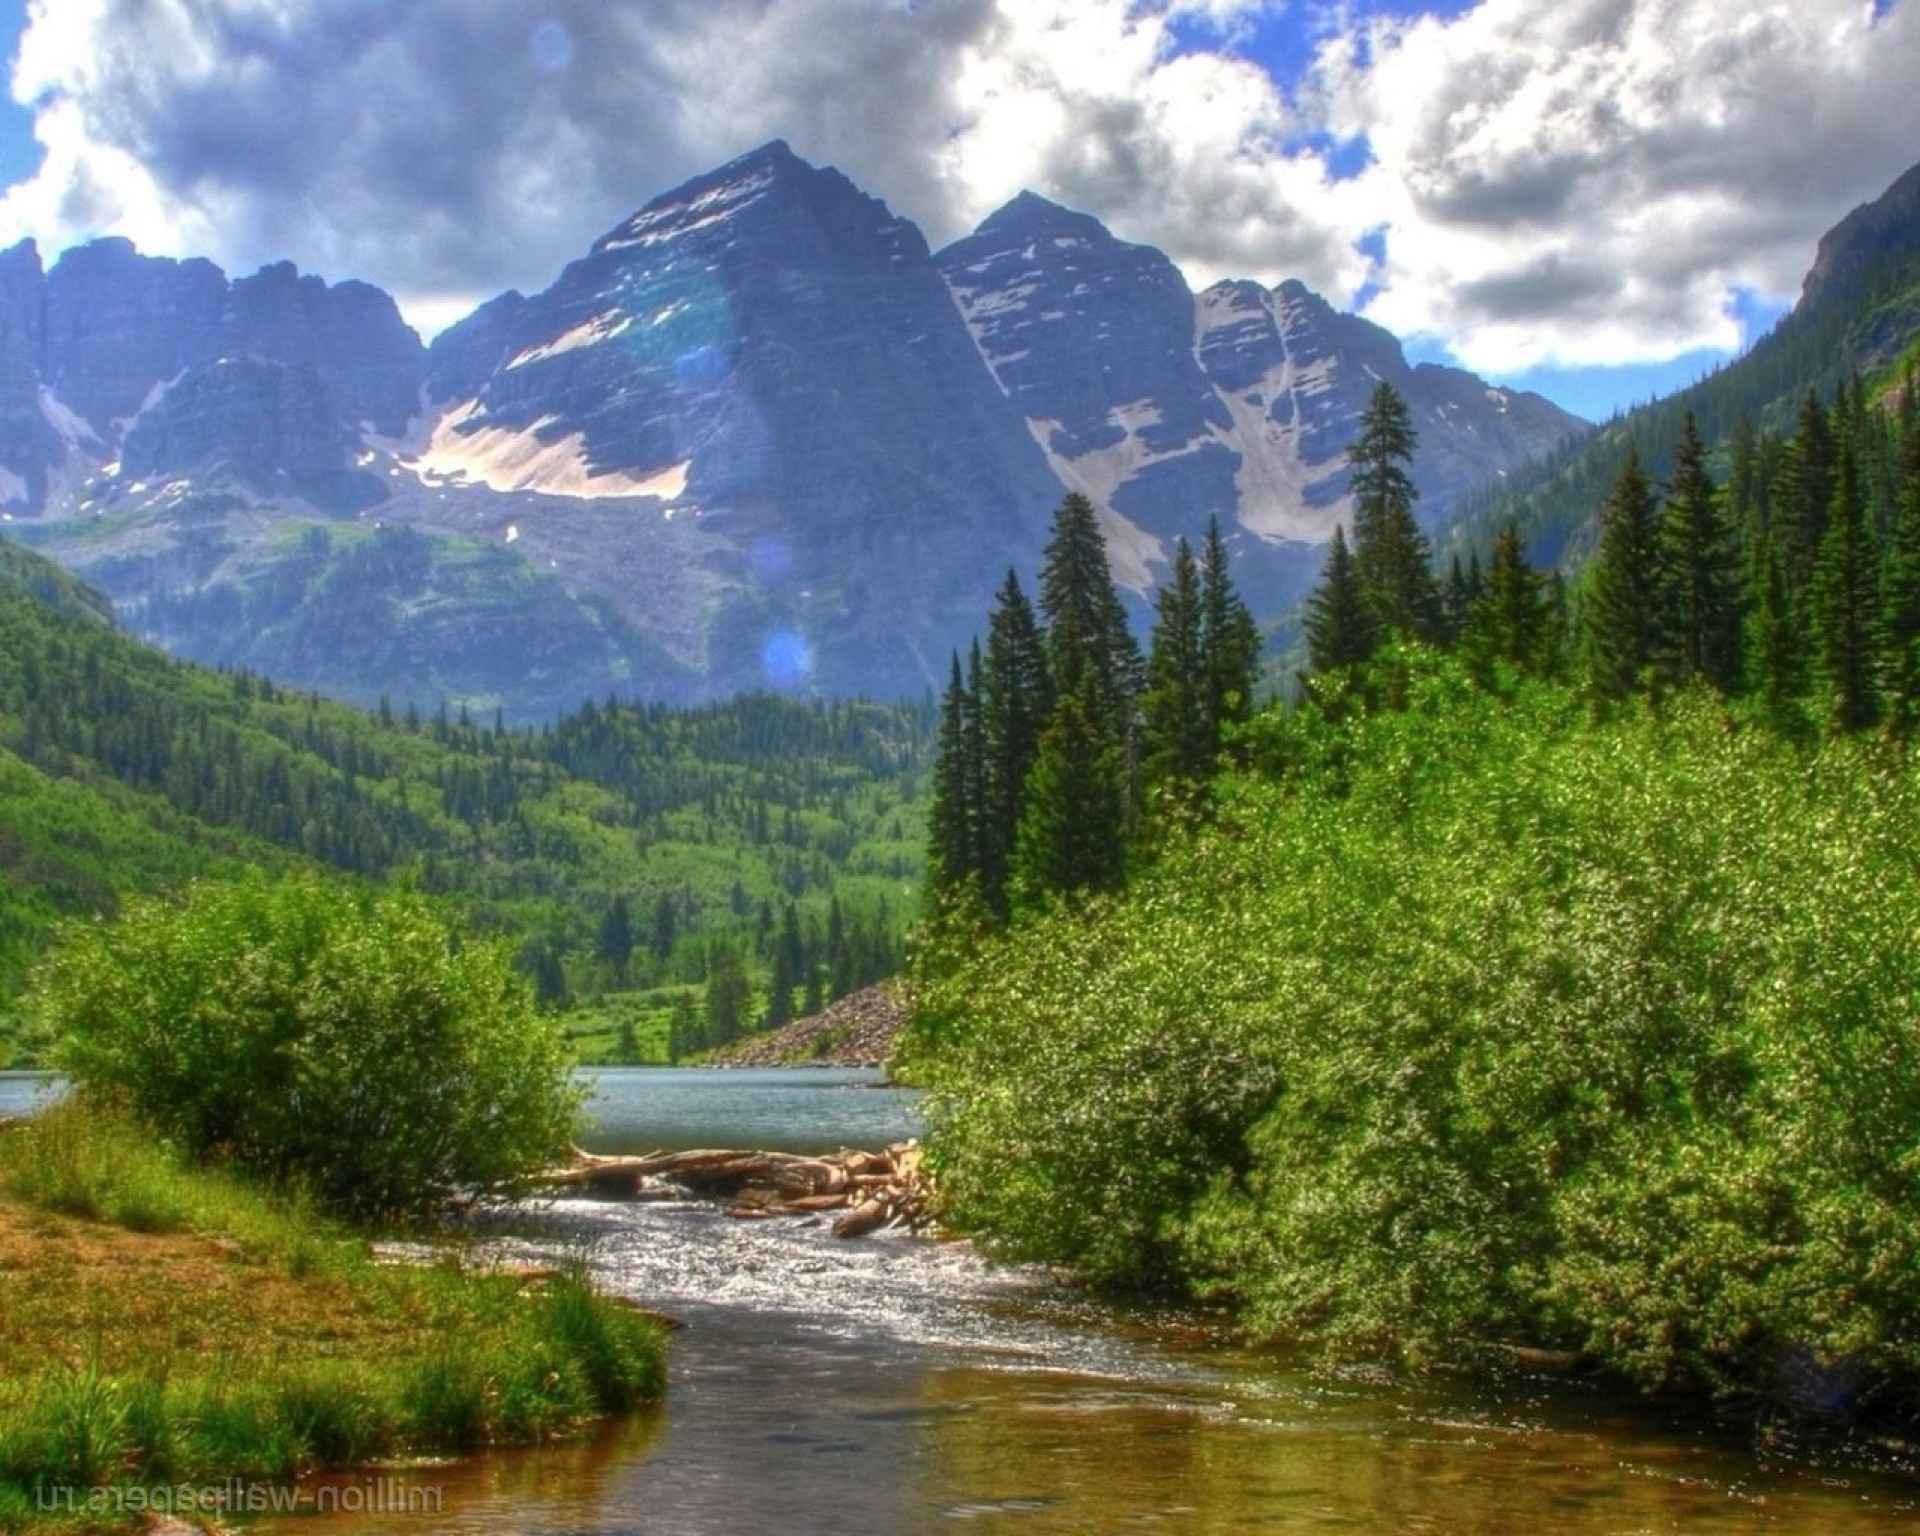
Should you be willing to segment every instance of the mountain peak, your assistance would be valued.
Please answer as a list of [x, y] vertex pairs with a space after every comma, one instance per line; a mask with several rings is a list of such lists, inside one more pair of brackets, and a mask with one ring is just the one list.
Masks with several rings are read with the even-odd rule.
[[1004, 240], [1023, 240], [1051, 237], [1113, 241], [1112, 233], [1094, 216], [1070, 209], [1030, 190], [1024, 190], [982, 222], [975, 233], [975, 238], [988, 237]]

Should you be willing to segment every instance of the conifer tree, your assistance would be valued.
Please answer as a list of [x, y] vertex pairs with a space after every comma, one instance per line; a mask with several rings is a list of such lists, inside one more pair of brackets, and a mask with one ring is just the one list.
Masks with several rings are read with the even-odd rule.
[[1670, 625], [1670, 640], [1676, 670], [1682, 681], [1700, 679], [1726, 695], [1737, 691], [1741, 680], [1738, 556], [1732, 529], [1722, 511], [1722, 498], [1706, 467], [1706, 451], [1691, 410], [1685, 416], [1668, 500], [1660, 524], [1664, 592], [1660, 609]]
[[995, 916], [1004, 919], [1008, 913], [1007, 888], [1024, 791], [1052, 705], [1045, 638], [1014, 571], [1009, 568], [989, 622], [979, 703], [982, 744], [983, 806], [979, 838], [981, 895]]
[[[930, 888], [937, 893], [955, 889], [979, 873], [973, 860], [977, 843], [973, 828], [976, 807], [968, 754], [978, 702], [970, 698], [957, 651], [951, 658], [950, 680], [942, 699], [940, 737], [930, 794], [928, 874]], [[762, 930], [770, 921], [770, 914], [765, 914]]]
[[1883, 647], [1882, 684], [1891, 724], [1901, 735], [1910, 735], [1920, 723], [1920, 400], [1912, 370], [1907, 373], [1901, 417], [1901, 479], [1898, 512], [1889, 541], [1882, 571], [1881, 639]]
[[1867, 507], [1851, 433], [1844, 435], [1838, 444], [1832, 502], [1812, 586], [1810, 612], [1820, 676], [1828, 691], [1830, 725], [1838, 732], [1853, 732], [1872, 724], [1878, 715], [1874, 675], [1878, 636], [1879, 598], [1877, 565], [1869, 531]]
[[1203, 648], [1202, 595], [1199, 571], [1185, 538], [1177, 541], [1169, 574], [1156, 593], [1156, 615], [1146, 667], [1146, 684], [1141, 700], [1144, 779], [1149, 788], [1167, 791], [1183, 801], [1212, 774], [1219, 738], [1209, 707], [1210, 678]]
[[[1057, 511], [1041, 577], [1040, 606], [1044, 617], [1053, 709], [1023, 790], [1025, 801], [1016, 835], [1015, 877], [1031, 891], [1052, 892], [1104, 888], [1110, 867], [1116, 882], [1132, 820], [1134, 797], [1135, 709], [1142, 663], [1107, 566], [1105, 546], [1090, 502], [1071, 492]], [[1044, 768], [1049, 792], [1071, 791], [1076, 797], [1036, 809], [1034, 798]], [[1096, 857], [1090, 849], [1101, 842], [1110, 845], [1107, 855]], [[1069, 875], [1066, 884], [1045, 883]]]
[[1789, 591], [1797, 599], [1809, 590], [1822, 545], [1835, 493], [1836, 445], [1827, 414], [1815, 393], [1810, 390], [1803, 399], [1794, 435], [1782, 458], [1773, 513], [1774, 533]]
[[1043, 908], [1054, 896], [1113, 889], [1120, 884], [1124, 873], [1125, 831], [1119, 813], [1124, 783], [1118, 740], [1101, 722], [1097, 680], [1090, 671], [1057, 702], [1027, 784], [1023, 814], [1017, 834], [1012, 885], [1014, 905], [1031, 910]]
[[1484, 593], [1470, 607], [1461, 644], [1470, 664], [1483, 668], [1498, 661], [1535, 675], [1547, 671], [1551, 614], [1546, 584], [1540, 573], [1526, 561], [1517, 524], [1510, 518], [1495, 539]]
[[1349, 480], [1354, 507], [1353, 559], [1363, 598], [1381, 637], [1399, 634], [1426, 640], [1436, 639], [1439, 631], [1439, 601], [1431, 570], [1432, 551], [1411, 510], [1418, 493], [1407, 468], [1417, 442], [1406, 402], [1384, 379], [1377, 384], [1354, 441], [1348, 446]]
[[1652, 484], [1643, 468], [1636, 445], [1630, 439], [1625, 463], [1603, 510], [1600, 544], [1591, 564], [1583, 613], [1589, 675], [1594, 688], [1605, 697], [1622, 698], [1639, 687], [1645, 673], [1663, 653], [1659, 603], [1661, 587], [1656, 506]]
[[1221, 753], [1231, 729], [1245, 722], [1252, 712], [1259, 665], [1260, 637], [1251, 613], [1237, 593], [1231, 577], [1227, 552], [1215, 517], [1210, 517], [1203, 543], [1200, 564], [1200, 650], [1205, 679], [1205, 707], [1214, 755]]
[[1358, 578], [1342, 527], [1336, 526], [1322, 578], [1309, 603], [1305, 624], [1311, 671], [1321, 675], [1366, 660], [1378, 648], [1372, 616], [1362, 597]]

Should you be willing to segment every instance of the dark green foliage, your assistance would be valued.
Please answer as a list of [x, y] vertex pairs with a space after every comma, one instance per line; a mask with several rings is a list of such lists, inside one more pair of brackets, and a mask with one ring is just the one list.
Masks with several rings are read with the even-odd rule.
[[1212, 775], [1219, 747], [1218, 729], [1210, 709], [1211, 685], [1202, 638], [1202, 599], [1199, 570], [1184, 538], [1178, 540], [1168, 577], [1155, 592], [1156, 618], [1151, 640], [1141, 703], [1144, 776], [1149, 794], [1179, 804], [1189, 801]]
[[1667, 654], [1662, 622], [1662, 580], [1654, 488], [1631, 447], [1605, 508], [1599, 548], [1586, 575], [1583, 610], [1587, 666], [1593, 687], [1605, 697], [1621, 698], [1640, 687], [1648, 670]]
[[1835, 730], [1859, 730], [1877, 719], [1878, 699], [1874, 680], [1879, 602], [1878, 573], [1856, 451], [1850, 434], [1840, 443], [1830, 511], [1815, 570], [1809, 608], [1819, 674], [1827, 689], [1829, 718]]
[[1363, 662], [1377, 647], [1376, 632], [1342, 528], [1336, 527], [1321, 582], [1311, 598], [1305, 622], [1310, 666], [1314, 673], [1328, 673]]
[[1014, 572], [1009, 569], [989, 621], [979, 702], [983, 761], [980, 855], [980, 894], [994, 914], [1004, 919], [1008, 910], [1007, 890], [1016, 835], [1024, 806], [1024, 786], [1038, 752], [1041, 733], [1051, 715], [1053, 698], [1045, 637]]
[[1205, 712], [1216, 756], [1228, 748], [1233, 731], [1252, 715], [1262, 642], [1251, 612], [1240, 598], [1232, 579], [1229, 559], [1216, 517], [1210, 517], [1200, 556], [1200, 655], [1205, 677]]
[[1726, 695], [1738, 691], [1742, 678], [1739, 553], [1733, 526], [1725, 515], [1722, 496], [1707, 470], [1706, 451], [1692, 413], [1686, 414], [1660, 530], [1665, 587], [1661, 607], [1667, 617], [1676, 673], [1681, 681], [1701, 680]]
[[1056, 702], [1079, 690], [1090, 680], [1089, 704], [1108, 728], [1122, 737], [1130, 732], [1132, 703], [1138, 690], [1141, 660], [1108, 568], [1105, 545], [1092, 504], [1080, 493], [1069, 493], [1056, 511], [1041, 577], [1039, 607], [1045, 622], [1051, 685]]
[[521, 1177], [565, 1152], [577, 1106], [559, 1030], [535, 1013], [528, 991], [498, 946], [456, 939], [418, 896], [403, 892], [365, 896], [306, 876], [195, 887], [181, 904], [140, 901], [118, 925], [73, 925], [31, 996], [61, 1068], [83, 1086], [123, 1097], [160, 1132], [195, 1157], [228, 1159], [274, 1182], [304, 1187], [338, 1210], [381, 1215], [425, 1210], [463, 1186], [484, 1186]]
[[1898, 509], [1882, 567], [1881, 628], [1884, 656], [1881, 684], [1891, 722], [1900, 733], [1909, 735], [1920, 722], [1920, 386], [1909, 371], [1903, 399], [1902, 426], [1904, 436]]
[[[125, 897], [252, 864], [273, 869], [312, 861], [380, 881], [410, 872], [424, 891], [510, 938], [547, 998], [596, 1000], [605, 990], [700, 982], [710, 939], [743, 933], [761, 896], [795, 900], [804, 919], [820, 920], [836, 898], [861, 936], [845, 973], [856, 988], [896, 969], [907, 908], [894, 893], [917, 878], [922, 862], [921, 769], [935, 732], [930, 708], [806, 704], [760, 695], [693, 711], [591, 703], [542, 732], [508, 731], [453, 710], [427, 722], [360, 713], [247, 675], [221, 675], [173, 662], [117, 633], [85, 602], [40, 600], [39, 563], [17, 552], [0, 562], [0, 945], [0, 1037], [23, 973], [59, 914], [114, 912]], [[627, 960], [612, 905], [627, 899]]]
[[1533, 675], [1551, 675], [1557, 660], [1557, 619], [1545, 579], [1526, 562], [1517, 527], [1510, 523], [1495, 540], [1483, 593], [1469, 604], [1459, 649], [1477, 675], [1486, 676], [1496, 664]]
[[1353, 560], [1362, 597], [1378, 635], [1437, 640], [1440, 624], [1439, 600], [1431, 572], [1432, 550], [1412, 515], [1417, 492], [1408, 469], [1416, 443], [1406, 402], [1384, 379], [1377, 384], [1356, 437], [1347, 450], [1354, 515]]
[[1122, 759], [1123, 744], [1102, 711], [1099, 681], [1090, 671], [1057, 702], [1026, 784], [1025, 804], [1016, 839], [1011, 884], [1014, 906], [1028, 911], [1044, 909], [1059, 897], [1114, 889], [1124, 879], [1127, 836], [1126, 779]]
[[1649, 1387], [1677, 1383], [1765, 1393], [1789, 1349], [1870, 1392], [1919, 1378], [1920, 1218], [1908, 1184], [1920, 1075], [1909, 1001], [1920, 992], [1920, 782], [1874, 740], [1852, 736], [1806, 748], [1763, 730], [1731, 728], [1722, 703], [1700, 689], [1593, 717], [1573, 691], [1531, 682], [1494, 696], [1430, 653], [1392, 651], [1402, 710], [1266, 713], [1253, 724], [1256, 772], [1219, 783], [1220, 817], [1167, 849], [1124, 898], [1017, 928], [920, 992], [916, 1073], [933, 1087], [933, 1146], [951, 1216], [1014, 1253], [1070, 1262], [1113, 1282], [1168, 1281], [1232, 1298], [1251, 1328], [1361, 1356], [1433, 1357], [1492, 1339], [1580, 1350]]

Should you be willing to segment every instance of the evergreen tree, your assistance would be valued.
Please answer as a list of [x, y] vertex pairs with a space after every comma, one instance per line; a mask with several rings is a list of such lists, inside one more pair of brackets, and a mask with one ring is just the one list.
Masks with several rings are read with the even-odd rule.
[[1016, 906], [1041, 909], [1053, 895], [1112, 889], [1120, 884], [1124, 871], [1125, 830], [1121, 814], [1124, 782], [1118, 739], [1101, 721], [1097, 679], [1089, 672], [1057, 703], [1026, 786], [1025, 804], [1017, 835], [1012, 886]]
[[1470, 607], [1460, 646], [1471, 664], [1482, 670], [1499, 661], [1528, 673], [1540, 674], [1547, 671], [1552, 616], [1546, 582], [1526, 561], [1517, 524], [1510, 518], [1495, 540], [1484, 593]]
[[[976, 814], [975, 781], [969, 756], [976, 732], [973, 723], [978, 714], [977, 702], [969, 693], [957, 651], [952, 655], [950, 680], [942, 701], [938, 753], [934, 767], [928, 815], [929, 827], [928, 883], [935, 893], [953, 890], [979, 874], [973, 855], [978, 844], [974, 829]], [[763, 932], [772, 923], [769, 910], [762, 923]]]
[[978, 838], [981, 868], [981, 894], [991, 912], [1003, 920], [1008, 914], [1007, 888], [1023, 801], [1024, 785], [1038, 751], [1040, 736], [1051, 713], [1052, 699], [1045, 638], [1014, 571], [1009, 569], [989, 622], [979, 703], [982, 743], [983, 808]]
[[1828, 690], [1830, 725], [1838, 732], [1863, 729], [1877, 718], [1877, 698], [1874, 685], [1879, 599], [1875, 554], [1870, 535], [1865, 497], [1850, 433], [1839, 442], [1831, 508], [1813, 579], [1810, 613], [1820, 675]]
[[1377, 384], [1354, 441], [1348, 446], [1349, 481], [1354, 507], [1353, 561], [1364, 601], [1380, 636], [1401, 634], [1424, 640], [1436, 640], [1440, 629], [1438, 597], [1431, 570], [1431, 549], [1411, 510], [1418, 493], [1407, 469], [1417, 445], [1406, 402], [1384, 379]]
[[715, 1048], [726, 1045], [739, 1038], [747, 1018], [748, 984], [741, 958], [731, 945], [723, 943], [716, 946], [710, 955], [705, 994], [705, 1013], [704, 1048]]
[[1834, 499], [1837, 450], [1827, 413], [1822, 409], [1817, 394], [1810, 390], [1803, 399], [1794, 436], [1783, 456], [1773, 514], [1773, 529], [1789, 590], [1796, 600], [1810, 588]]
[[1882, 577], [1881, 636], [1883, 648], [1882, 682], [1892, 726], [1903, 735], [1910, 735], [1920, 723], [1920, 405], [1913, 373], [1908, 372], [1902, 411], [1901, 487], [1898, 513], [1887, 548]]
[[1603, 511], [1600, 544], [1589, 569], [1583, 610], [1588, 668], [1593, 686], [1605, 697], [1622, 698], [1640, 686], [1644, 676], [1665, 652], [1660, 617], [1661, 578], [1654, 490], [1639, 458], [1637, 445], [1629, 441], [1626, 459]]
[[1092, 706], [1115, 733], [1124, 736], [1139, 682], [1141, 659], [1111, 577], [1104, 542], [1093, 506], [1078, 492], [1068, 494], [1056, 512], [1042, 570], [1039, 605], [1045, 620], [1051, 686], [1056, 700], [1080, 690], [1084, 680], [1092, 678]]
[[1156, 592], [1156, 617], [1146, 667], [1146, 685], [1141, 702], [1144, 777], [1149, 788], [1169, 792], [1177, 800], [1187, 800], [1212, 774], [1219, 737], [1209, 713], [1209, 684], [1202, 643], [1202, 596], [1199, 571], [1185, 538], [1178, 539], [1169, 575]]
[[619, 893], [612, 898], [602, 919], [597, 936], [597, 951], [600, 958], [611, 967], [618, 982], [625, 983], [634, 946], [629, 897], [624, 893]]
[[1221, 751], [1232, 728], [1244, 723], [1252, 713], [1259, 666], [1260, 636], [1251, 613], [1238, 594], [1231, 577], [1227, 552], [1216, 517], [1210, 517], [1200, 558], [1200, 650], [1205, 679], [1205, 709], [1215, 755]]
[[1358, 578], [1342, 527], [1336, 526], [1322, 579], [1309, 602], [1305, 623], [1310, 669], [1315, 673], [1325, 673], [1367, 660], [1378, 646], [1372, 616], [1362, 596]]
[[1741, 628], [1738, 557], [1733, 531], [1722, 512], [1721, 496], [1706, 468], [1706, 453], [1692, 411], [1686, 412], [1668, 500], [1660, 524], [1664, 592], [1661, 608], [1670, 626], [1670, 640], [1677, 672], [1682, 680], [1700, 679], [1726, 695], [1737, 691], [1741, 680]]
[[1748, 598], [1744, 648], [1746, 686], [1759, 698], [1766, 718], [1777, 729], [1792, 731], [1802, 723], [1799, 704], [1806, 687], [1802, 645], [1795, 626], [1783, 563], [1771, 539], [1763, 539], [1749, 555]]

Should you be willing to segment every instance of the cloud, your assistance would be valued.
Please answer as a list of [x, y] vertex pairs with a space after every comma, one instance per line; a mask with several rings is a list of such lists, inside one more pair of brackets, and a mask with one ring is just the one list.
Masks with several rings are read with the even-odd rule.
[[1455, 21], [1374, 22], [1358, 50], [1343, 42], [1322, 55], [1322, 107], [1337, 132], [1366, 132], [1377, 159], [1359, 180], [1390, 230], [1370, 316], [1401, 332], [1444, 338], [1468, 365], [1498, 373], [1544, 364], [1617, 364], [1665, 358], [1696, 348], [1735, 349], [1740, 337], [1732, 303], [1739, 290], [1790, 298], [1811, 261], [1815, 238], [1857, 203], [1874, 197], [1920, 154], [1920, 94], [1913, 91], [1913, 60], [1920, 57], [1920, 7], [1912, 0], [1877, 9], [1861, 0], [1748, 0], [1737, 8], [1707, 0], [1490, 0]]
[[[1167, 249], [1197, 285], [1221, 276], [1298, 277], [1340, 303], [1365, 288], [1370, 316], [1404, 334], [1437, 338], [1480, 369], [1635, 361], [1736, 344], [1733, 293], [1791, 294], [1821, 230], [1890, 181], [1920, 148], [1920, 107], [1909, 60], [1920, 55], [1920, 0], [1746, 0], [1488, 0], [1456, 17], [1383, 18], [1374, 0], [33, 0], [13, 90], [33, 107], [47, 159], [36, 176], [0, 197], [0, 237], [33, 232], [52, 250], [92, 233], [126, 233], [150, 251], [208, 253], [236, 272], [288, 255], [310, 270], [377, 281], [430, 322], [507, 286], [537, 287], [650, 196], [771, 136], [847, 173], [944, 243], [1025, 187], [1096, 214], [1122, 235]], [[1320, 49], [1307, 76], [1279, 84], [1251, 56], [1286, 27], [1295, 53]]]

